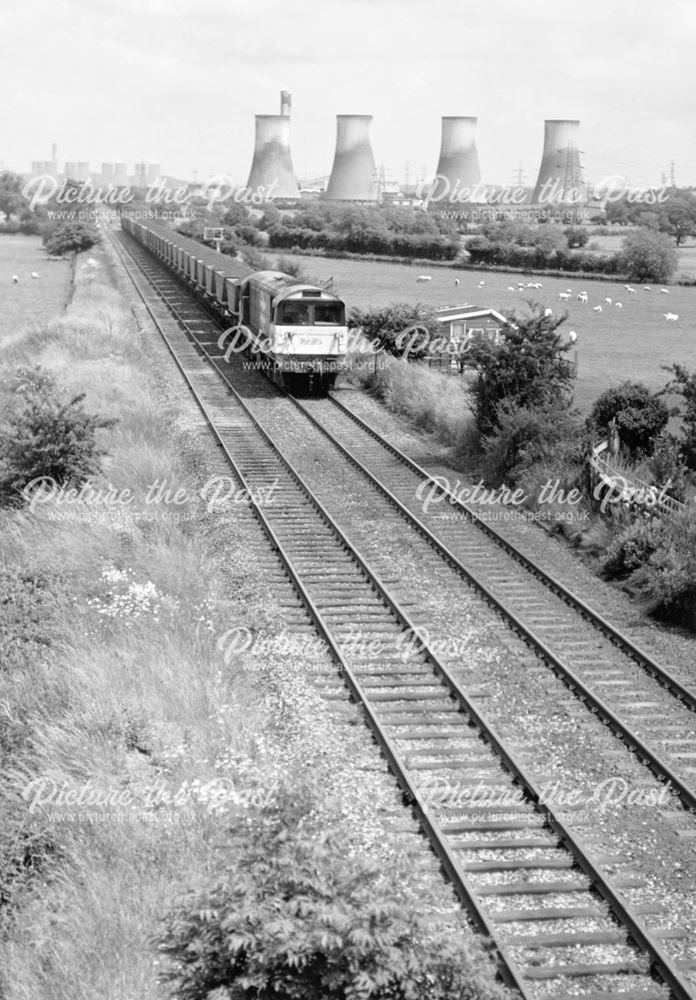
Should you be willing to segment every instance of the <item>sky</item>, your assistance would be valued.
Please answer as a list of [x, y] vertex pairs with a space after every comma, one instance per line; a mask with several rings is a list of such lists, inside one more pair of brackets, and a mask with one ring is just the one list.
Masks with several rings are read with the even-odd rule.
[[372, 114], [372, 145], [387, 178], [401, 181], [435, 174], [443, 115], [478, 116], [477, 149], [484, 183], [499, 184], [534, 183], [541, 158], [545, 119], [580, 119], [581, 158], [587, 181], [618, 175], [635, 187], [660, 183], [673, 161], [677, 184], [696, 184], [696, 4], [691, 0], [578, 0], [259, 0], [31, 0], [11, 5], [5, 0], [0, 13], [3, 41], [0, 81], [0, 162], [5, 168], [28, 172], [32, 160], [50, 160], [52, 141], [58, 144], [58, 162], [86, 160], [98, 171], [102, 161], [157, 162], [165, 175], [200, 179], [223, 173], [244, 184], [250, 168], [254, 141], [254, 115], [279, 113], [279, 90], [290, 90], [293, 100], [291, 143], [295, 172], [303, 179], [326, 177], [333, 162], [337, 114]]

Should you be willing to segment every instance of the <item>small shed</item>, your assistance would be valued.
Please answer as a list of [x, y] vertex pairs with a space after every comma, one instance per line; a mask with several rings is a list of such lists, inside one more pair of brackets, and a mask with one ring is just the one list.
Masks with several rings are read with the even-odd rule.
[[438, 319], [447, 332], [445, 336], [450, 343], [459, 344], [475, 337], [489, 339], [495, 343], [501, 338], [502, 329], [506, 322], [505, 317], [495, 309], [489, 308], [483, 308], [468, 304], [454, 306], [436, 309]]

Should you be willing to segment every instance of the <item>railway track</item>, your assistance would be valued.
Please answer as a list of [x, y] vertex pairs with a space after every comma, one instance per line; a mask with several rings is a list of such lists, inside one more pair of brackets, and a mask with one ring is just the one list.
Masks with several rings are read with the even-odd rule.
[[[415, 515], [414, 477], [423, 475], [334, 401], [289, 402], [257, 375], [236, 369], [242, 389], [256, 379], [259, 385], [245, 397], [225, 379], [217, 344], [219, 330], [181, 286], [132, 240], [115, 241], [120, 257], [194, 395], [240, 484], [258, 498], [273, 487], [274, 504], [255, 503], [256, 515], [385, 756], [460, 899], [475, 923], [492, 938], [502, 960], [505, 978], [525, 996], [620, 996], [625, 998], [694, 997], [684, 965], [670, 956], [665, 942], [680, 934], [655, 927], [660, 914], [654, 906], [629, 906], [623, 891], [641, 883], [640, 877], [609, 877], [602, 871], [610, 858], [595, 855], [544, 797], [538, 779], [499, 735], [472, 691], [465, 691], [452, 673], [456, 656], [438, 653], [429, 642], [402, 591], [342, 529], [255, 414], [260, 401], [275, 400], [276, 419], [287, 421], [288, 406], [311, 418], [317, 433], [341, 442], [342, 454], [399, 514], [446, 575], [466, 576], [538, 651], [557, 671], [565, 660], [550, 648], [552, 628], [542, 629], [540, 595], [513, 609], [510, 594], [497, 594], [466, 567], [489, 558], [462, 526], [481, 534], [472, 520], [431, 525]], [[465, 797], [484, 781], [499, 792], [497, 806], [468, 804]], [[455, 775], [458, 790], [434, 803], [427, 793], [434, 776], [449, 779]], [[617, 636], [602, 635], [615, 655], [626, 656]], [[657, 759], [657, 773], [671, 781], [670, 763]], [[504, 584], [510, 569], [495, 570]], [[641, 651], [630, 651], [634, 670]], [[567, 596], [555, 595], [569, 608]]]

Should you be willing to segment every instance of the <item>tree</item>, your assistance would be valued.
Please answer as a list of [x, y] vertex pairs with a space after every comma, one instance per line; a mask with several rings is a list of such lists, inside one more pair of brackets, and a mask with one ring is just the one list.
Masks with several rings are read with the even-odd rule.
[[626, 381], [603, 392], [595, 401], [588, 419], [588, 425], [598, 433], [604, 435], [608, 433], [611, 421], [615, 420], [621, 441], [632, 453], [643, 452], [647, 454], [653, 453], [654, 441], [666, 426], [671, 412], [658, 393], [654, 395], [647, 386], [642, 383]]
[[622, 268], [630, 280], [641, 281], [666, 282], [672, 276], [677, 264], [677, 255], [673, 243], [666, 234], [653, 232], [644, 228], [625, 236], [621, 254]]
[[100, 241], [100, 235], [96, 227], [88, 223], [80, 222], [61, 222], [50, 227], [44, 232], [43, 241], [47, 251], [51, 254], [62, 254], [74, 251], [78, 252], [89, 249]]
[[161, 976], [179, 1000], [363, 1000], [501, 1000], [505, 993], [495, 984], [479, 950], [456, 938], [444, 923], [422, 914], [403, 886], [407, 879], [408, 862], [373, 862], [347, 850], [345, 832], [335, 828], [325, 829], [314, 805], [315, 799], [288, 782], [272, 805], [239, 816], [226, 838], [224, 867], [201, 891], [188, 893], [166, 919], [160, 935], [160, 950], [172, 960]]
[[665, 371], [669, 371], [673, 374], [673, 378], [663, 390], [661, 394], [676, 393], [682, 396], [684, 404], [683, 410], [680, 406], [678, 412], [682, 419], [683, 451], [684, 459], [690, 468], [696, 469], [696, 372], [690, 372], [684, 365], [675, 364], [670, 367], [663, 366]]
[[500, 418], [499, 407], [505, 402], [510, 406], [531, 409], [548, 406], [555, 401], [565, 400], [570, 405], [575, 374], [572, 363], [565, 357], [571, 345], [556, 331], [568, 316], [547, 315], [539, 303], [530, 303], [530, 313], [524, 316], [513, 314], [508, 315], [502, 339], [496, 343], [483, 339], [473, 342], [467, 355], [467, 363], [478, 372], [473, 388], [472, 410], [481, 434], [488, 434], [498, 426]]
[[443, 337], [443, 327], [439, 322], [434, 309], [422, 303], [392, 303], [388, 306], [362, 310], [356, 307], [351, 310], [348, 322], [349, 328], [360, 328], [364, 336], [377, 347], [397, 356], [417, 360], [427, 353], [434, 342]]
[[680, 246], [686, 237], [696, 234], [696, 197], [691, 191], [672, 189], [667, 193], [666, 201], [659, 207], [658, 222], [660, 230], [675, 238], [676, 246]]
[[567, 243], [567, 247], [571, 249], [584, 247], [589, 242], [589, 235], [586, 228], [582, 226], [569, 226], [563, 230]]
[[26, 205], [25, 199], [22, 194], [22, 179], [15, 173], [9, 171], [5, 171], [0, 174], [0, 211], [4, 214], [6, 222], [9, 221], [12, 215], [19, 214]]

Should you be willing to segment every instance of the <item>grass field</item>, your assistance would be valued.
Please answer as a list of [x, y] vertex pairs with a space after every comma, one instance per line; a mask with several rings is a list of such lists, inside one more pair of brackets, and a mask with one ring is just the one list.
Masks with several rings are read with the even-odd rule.
[[[0, 342], [5, 335], [22, 327], [52, 319], [62, 311], [69, 293], [71, 277], [71, 263], [67, 260], [49, 260], [38, 236], [0, 235]], [[12, 282], [13, 274], [20, 278], [18, 285]], [[40, 275], [39, 279], [30, 279], [33, 271]]]
[[[657, 390], [668, 378], [660, 366], [680, 362], [693, 369], [696, 365], [696, 287], [669, 286], [669, 294], [661, 294], [657, 285], [649, 292], [637, 284], [635, 293], [629, 293], [622, 284], [573, 276], [537, 278], [499, 272], [457, 271], [448, 268], [406, 265], [297, 256], [307, 271], [323, 279], [333, 275], [339, 291], [349, 306], [380, 306], [395, 301], [420, 301], [436, 306], [470, 303], [503, 311], [525, 308], [525, 298], [533, 297], [558, 313], [568, 310], [568, 319], [562, 329], [576, 331], [578, 368], [576, 402], [585, 412], [602, 390], [627, 379], [638, 380]], [[542, 290], [526, 289], [523, 294], [508, 288], [523, 279], [543, 282]], [[575, 296], [583, 289], [590, 297], [587, 305], [580, 304]], [[558, 294], [569, 289], [573, 295], [568, 303], [559, 302]], [[431, 283], [415, 283], [418, 273], [430, 273]], [[603, 302], [606, 297], [622, 302], [622, 309]], [[678, 313], [678, 321], [665, 320], [663, 313]], [[593, 311], [596, 305], [602, 305], [602, 313]]]

